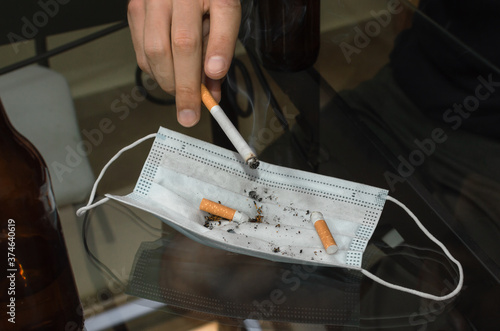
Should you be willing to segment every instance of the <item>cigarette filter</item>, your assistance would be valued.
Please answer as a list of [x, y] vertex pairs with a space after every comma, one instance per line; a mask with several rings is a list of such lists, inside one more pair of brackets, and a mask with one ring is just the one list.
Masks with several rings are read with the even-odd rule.
[[253, 151], [249, 146], [218, 104], [203, 83], [201, 86], [201, 97], [204, 104], [218, 123], [227, 136], [238, 152], [249, 166], [250, 168], [255, 169], [259, 166], [259, 162]]
[[251, 220], [247, 215], [241, 212], [231, 208], [204, 198], [203, 198], [200, 204], [199, 209], [226, 219], [234, 221], [239, 223]]
[[333, 254], [338, 251], [338, 247], [323, 217], [322, 213], [318, 212], [311, 212], [311, 222], [313, 223], [316, 230], [318, 234], [327, 253], [328, 254]]

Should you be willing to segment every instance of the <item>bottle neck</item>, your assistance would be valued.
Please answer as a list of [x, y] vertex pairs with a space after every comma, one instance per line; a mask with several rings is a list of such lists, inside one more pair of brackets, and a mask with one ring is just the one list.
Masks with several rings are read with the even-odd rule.
[[24, 146], [30, 150], [30, 153], [33, 153], [34, 146], [13, 126], [8, 116], [4, 106], [0, 98], [0, 145], [4, 145], [4, 148], [9, 147], [20, 145]]
[[[36, 200], [45, 201], [47, 193], [52, 194], [49, 180], [49, 176], [47, 168], [43, 159], [34, 145], [21, 134], [11, 123], [0, 99], [0, 177], [2, 184], [0, 193], [3, 193], [1, 199], [25, 197], [24, 193], [33, 194]], [[7, 192], [7, 187], [12, 190]]]
[[15, 128], [10, 121], [1, 100], [0, 101], [0, 144], [1, 148], [0, 152], [0, 156], [4, 156], [3, 154], [13, 153], [10, 157], [18, 156], [16, 157], [21, 157], [27, 161], [36, 159], [44, 165], [45, 164], [39, 153], [32, 143]]

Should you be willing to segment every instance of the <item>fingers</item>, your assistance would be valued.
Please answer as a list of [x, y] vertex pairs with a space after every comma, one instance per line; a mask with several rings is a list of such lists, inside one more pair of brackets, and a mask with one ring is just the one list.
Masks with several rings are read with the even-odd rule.
[[173, 5], [172, 28], [171, 36], [172, 40], [172, 53], [174, 65], [175, 85], [178, 122], [185, 126], [193, 126], [199, 121], [201, 105], [201, 77], [202, 55], [202, 25], [203, 9], [201, 1], [185, 0], [174, 0]]
[[175, 94], [175, 80], [173, 67], [172, 52], [170, 41], [170, 31], [172, 12], [172, 8], [168, 1], [146, 1], [146, 10], [143, 36], [143, 43], [144, 51], [149, 68], [151, 74], [163, 90], [171, 94]]
[[127, 18], [128, 18], [129, 26], [131, 32], [131, 36], [138, 65], [142, 70], [151, 74], [146, 58], [144, 51], [143, 45], [144, 41], [144, 27], [145, 17], [146, 11], [144, 2], [141, 0], [131, 0], [128, 5]]
[[172, 60], [170, 44], [170, 37], [171, 7], [168, 1], [160, 0], [147, 1], [141, 0], [131, 0], [128, 5], [128, 12], [127, 14], [134, 48], [138, 65], [145, 72], [152, 76], [164, 90], [171, 94], [175, 94], [174, 85], [174, 80]]
[[241, 6], [239, 0], [210, 0], [210, 31], [206, 53], [204, 66], [204, 70], [207, 77], [207, 86], [216, 100], [220, 100], [220, 86], [223, 79], [229, 69], [233, 57], [238, 36], [239, 28], [241, 20]]
[[210, 31], [205, 62], [205, 74], [212, 79], [222, 79], [228, 71], [233, 56], [238, 35], [241, 18], [240, 0], [211, 0], [210, 5]]
[[130, 0], [128, 7], [128, 18], [135, 52], [138, 64], [141, 69], [153, 76], [163, 90], [176, 96], [178, 122], [187, 127], [193, 126], [199, 121], [201, 104], [200, 95], [200, 89], [203, 73], [205, 73], [205, 83], [216, 99], [220, 101], [220, 85], [229, 68], [233, 56], [241, 18], [240, 0]]

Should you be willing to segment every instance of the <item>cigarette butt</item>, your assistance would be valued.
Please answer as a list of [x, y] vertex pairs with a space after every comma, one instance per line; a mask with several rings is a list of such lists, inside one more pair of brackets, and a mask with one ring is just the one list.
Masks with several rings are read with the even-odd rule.
[[199, 209], [220, 217], [240, 223], [241, 222], [249, 221], [250, 219], [248, 216], [241, 212], [231, 208], [207, 199], [203, 198], [200, 204]]
[[338, 251], [338, 247], [323, 217], [322, 213], [318, 212], [311, 212], [311, 222], [313, 223], [316, 230], [318, 234], [327, 253], [328, 254], [333, 254]]
[[215, 100], [204, 84], [201, 84], [201, 98], [203, 102], [212, 115], [238, 152], [249, 167], [255, 169], [259, 166], [259, 162], [254, 152], [246, 142], [238, 131]]

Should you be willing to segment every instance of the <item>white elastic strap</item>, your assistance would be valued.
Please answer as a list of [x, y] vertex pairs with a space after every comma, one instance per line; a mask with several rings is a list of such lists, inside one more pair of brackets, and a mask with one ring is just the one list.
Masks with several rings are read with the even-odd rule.
[[95, 197], [96, 191], [97, 191], [97, 187], [100, 181], [104, 175], [109, 166], [119, 157], [126, 151], [133, 148], [143, 142], [149, 139], [157, 137], [155, 132], [146, 136], [123, 148], [114, 155], [102, 169], [98, 177], [95, 182], [90, 195], [87, 205], [83, 207], [78, 209], [76, 213], [77, 216], [82, 216], [85, 212], [109, 201], [109, 198], [104, 198], [94, 203], [92, 203]]
[[439, 301], [450, 299], [459, 293], [462, 288], [464, 278], [462, 266], [458, 260], [454, 258], [445, 246], [429, 232], [412, 212], [402, 203], [391, 196], [387, 196], [387, 200], [391, 201], [399, 206], [408, 213], [408, 214], [415, 222], [424, 234], [441, 248], [447, 257], [458, 267], [459, 273], [459, 280], [455, 289], [451, 292], [443, 296], [438, 296], [408, 288], [398, 285], [390, 283], [374, 275], [365, 269], [361, 269], [361, 272], [366, 276], [377, 282], [390, 288], [405, 292], [419, 296], [423, 298]]

